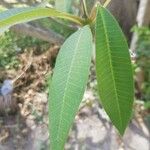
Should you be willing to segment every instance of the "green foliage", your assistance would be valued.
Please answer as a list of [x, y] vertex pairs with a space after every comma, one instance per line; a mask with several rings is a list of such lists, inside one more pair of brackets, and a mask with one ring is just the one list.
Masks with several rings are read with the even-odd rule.
[[50, 129], [51, 149], [58, 150], [62, 150], [64, 146], [70, 128], [72, 124], [77, 111], [78, 111], [79, 106], [83, 96], [87, 81], [91, 61], [92, 51], [92, 35], [90, 30], [88, 26], [85, 26], [79, 30], [69, 37], [63, 45], [57, 58], [53, 76], [50, 90], [49, 107]]
[[37, 23], [41, 28], [52, 29], [54, 30], [52, 31], [56, 31], [55, 32], [60, 34], [66, 38], [74, 32], [76, 31], [67, 25], [71, 24], [69, 22], [65, 22], [62, 20], [63, 21], [59, 21], [52, 19], [48, 18], [44, 18], [39, 20], [34, 21], [36, 25]]
[[22, 23], [27, 22], [29, 21], [38, 19], [48, 17], [55, 17], [65, 19], [67, 19], [81, 25], [84, 21], [84, 20], [79, 18], [79, 17], [71, 15], [66, 13], [60, 12], [56, 10], [51, 8], [33, 7], [26, 7], [24, 8], [15, 8], [1, 12], [0, 19], [0, 34], [2, 31], [2, 33], [9, 28], [9, 27], [18, 23]]
[[0, 46], [1, 44], [0, 51], [0, 68], [5, 68], [9, 69], [10, 68], [14, 68], [18, 67], [19, 63], [19, 60], [17, 58], [17, 54], [21, 52], [25, 49], [27, 48], [34, 47], [41, 51], [47, 49], [49, 47], [49, 43], [44, 41], [42, 41], [38, 39], [27, 36], [22, 35], [18, 35], [15, 33], [11, 31], [7, 32], [6, 31], [4, 35], [0, 37]]
[[55, 3], [55, 8], [58, 10], [65, 12], [71, 12], [71, 5], [73, 1], [74, 0], [56, 0]]
[[133, 89], [133, 79], [132, 70], [128, 48], [127, 43], [123, 34], [118, 24], [114, 18], [105, 8], [101, 7], [99, 8], [98, 8], [96, 24], [96, 69], [99, 92], [101, 99], [103, 105], [107, 113], [111, 119], [113, 123], [117, 128], [122, 135], [123, 135], [125, 129], [128, 123], [131, 116], [131, 112], [132, 108], [134, 94]]
[[150, 28], [148, 27], [142, 27], [134, 26], [132, 29], [132, 33], [133, 31], [137, 33], [139, 37], [139, 42], [142, 41], [146, 41], [144, 40], [149, 41], [150, 41]]
[[[92, 29], [93, 36], [96, 32], [96, 68], [98, 84], [99, 94], [100, 94], [102, 103], [105, 109], [113, 123], [122, 135], [129, 121], [131, 114], [132, 110], [133, 98], [133, 80], [131, 64], [127, 43], [121, 30], [118, 24], [111, 14], [102, 6], [98, 6], [97, 17], [93, 11], [92, 17], [88, 17], [85, 1], [84, 2], [84, 13], [86, 13], [82, 15], [87, 17], [82, 18], [62, 12], [60, 12], [52, 8], [29, 7], [27, 8], [11, 9], [0, 14], [0, 32], [4, 32], [6, 29], [15, 24], [29, 21], [41, 18], [50, 17], [54, 17], [66, 19], [80, 25], [80, 29], [78, 30], [67, 39], [61, 48], [57, 58], [55, 67], [50, 86], [49, 95], [49, 112], [50, 132], [51, 150], [62, 150], [67, 139], [68, 132], [72, 125], [75, 116], [78, 110], [78, 108], [83, 96], [87, 81], [92, 54], [92, 40], [93, 42], [91, 31]], [[95, 22], [96, 19], [96, 30], [94, 31], [93, 27]], [[105, 6], [110, 1], [106, 0]], [[95, 8], [92, 10], [96, 10]]]
[[15, 42], [14, 44], [14, 40], [15, 40], [13, 36], [13, 33], [6, 32], [5, 35], [1, 36], [0, 39], [0, 68], [9, 68], [16, 67], [18, 64], [18, 62], [16, 58], [16, 54], [19, 49], [20, 51], [19, 46], [18, 48]]
[[17, 35], [14, 33], [13, 33], [15, 38], [17, 39], [14, 41], [18, 47], [22, 50], [26, 49], [27, 48], [32, 48], [30, 47], [34, 48], [32, 47], [36, 48], [37, 51], [44, 51], [48, 49], [49, 47], [49, 43], [45, 41], [43, 41], [39, 39], [24, 35]]
[[140, 27], [140, 28], [136, 26], [133, 29], [133, 31], [137, 33], [139, 37], [139, 41], [138, 42], [136, 51], [137, 53], [137, 67], [143, 68], [141, 69], [144, 70], [144, 80], [145, 78], [142, 88], [142, 96], [144, 101], [148, 103], [144, 105], [148, 106], [146, 108], [149, 106], [150, 98], [150, 28], [146, 27]]

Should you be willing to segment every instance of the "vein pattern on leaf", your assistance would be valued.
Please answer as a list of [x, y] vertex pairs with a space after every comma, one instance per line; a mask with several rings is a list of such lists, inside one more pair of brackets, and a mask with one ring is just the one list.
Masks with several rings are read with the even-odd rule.
[[118, 24], [114, 18], [106, 9], [101, 6], [97, 8], [96, 30], [96, 72], [98, 84], [98, 88], [101, 99], [101, 101], [106, 111], [113, 123], [117, 128], [120, 132], [122, 135], [129, 121], [131, 114], [134, 94], [133, 89], [133, 78], [131, 62], [130, 57], [128, 50], [128, 46], [124, 36]]
[[[119, 117], [119, 119], [118, 117], [120, 124], [121, 122], [120, 128], [122, 128], [122, 124], [121, 115], [118, 102], [119, 101], [117, 93], [117, 88], [115, 80], [115, 75], [113, 70], [112, 59], [110, 45], [110, 43], [107, 31], [107, 25], [105, 23], [105, 19], [103, 18], [103, 14], [104, 15], [102, 11], [100, 9], [101, 12], [100, 13], [102, 20], [102, 24], [103, 24], [102, 28], [103, 28], [105, 35], [104, 33], [105, 36], [104, 37], [106, 42], [107, 48], [106, 50], [108, 50], [108, 55], [109, 59], [108, 60], [110, 65], [110, 69], [112, 76], [113, 84], [115, 92], [115, 94], [116, 100], [115, 98], [117, 106], [118, 107], [116, 107], [118, 111]], [[105, 79], [104, 77], [103, 80]]]
[[[64, 111], [65, 101], [67, 94], [67, 88], [69, 88], [68, 84], [70, 84], [71, 73], [72, 69], [74, 66], [74, 62], [78, 51], [77, 50], [79, 49], [78, 45], [79, 47], [79, 43], [81, 39], [81, 35], [83, 34], [82, 31], [79, 35], [78, 39], [76, 43], [76, 48], [75, 46], [73, 57], [70, 65], [70, 69], [68, 73], [67, 80], [65, 84], [64, 96], [63, 97], [62, 104], [62, 108], [60, 114], [61, 114], [59, 123], [57, 138], [59, 141], [59, 137], [58, 136], [59, 136], [59, 132], [61, 128], [62, 120], [63, 119], [62, 112]], [[72, 86], [76, 86], [76, 84], [72, 84]], [[70, 106], [68, 105], [68, 107], [72, 107]], [[78, 57], [80, 57], [79, 55]]]
[[68, 135], [69, 130], [72, 125], [76, 113], [77, 113], [86, 85], [88, 77], [89, 69], [91, 60], [92, 50], [92, 35], [90, 30], [88, 26], [85, 26], [69, 37], [63, 45], [57, 57], [55, 68], [50, 90], [50, 98], [49, 105], [50, 109], [49, 113], [50, 119], [50, 126], [51, 136], [50, 134], [51, 144], [52, 150], [62, 150]]

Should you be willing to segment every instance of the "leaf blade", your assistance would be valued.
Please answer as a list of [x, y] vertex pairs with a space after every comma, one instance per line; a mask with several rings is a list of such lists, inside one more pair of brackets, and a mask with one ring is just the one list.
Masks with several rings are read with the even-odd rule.
[[48, 17], [55, 17], [65, 19], [67, 19], [81, 25], [83, 20], [76, 16], [71, 15], [66, 13], [60, 12], [52, 8], [35, 7], [26, 7], [24, 8], [14, 8], [4, 11], [0, 13], [0, 30], [3, 29], [3, 30], [8, 27], [8, 28], [13, 25], [20, 23], [22, 23], [37, 19]]
[[[62, 150], [64, 145], [67, 138], [67, 135], [71, 126], [73, 122], [73, 120], [77, 111], [83, 95], [85, 88], [87, 82], [89, 69], [91, 60], [92, 50], [92, 35], [90, 30], [88, 26], [86, 26], [81, 29], [75, 33], [68, 39], [66, 41], [62, 47], [59, 54], [57, 58], [56, 64], [50, 90], [49, 110], [50, 126], [50, 131], [51, 149], [58, 150]], [[89, 44], [86, 43], [88, 42]]]
[[58, 10], [65, 12], [70, 12], [71, 8], [71, 5], [73, 0], [56, 0], [55, 3], [55, 8]]
[[133, 79], [131, 63], [130, 56], [128, 50], [128, 46], [124, 36], [117, 22], [114, 18], [106, 9], [101, 6], [97, 8], [96, 30], [96, 70], [98, 85], [99, 92], [101, 99], [102, 105], [104, 106], [105, 110], [114, 124], [121, 134], [123, 134], [131, 116], [133, 101], [134, 94], [133, 87]]

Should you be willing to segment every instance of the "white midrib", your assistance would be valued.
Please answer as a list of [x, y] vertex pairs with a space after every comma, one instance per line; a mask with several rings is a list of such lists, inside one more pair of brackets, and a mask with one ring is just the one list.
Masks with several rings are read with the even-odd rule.
[[110, 61], [110, 66], [111, 70], [110, 68], [111, 71], [113, 83], [114, 88], [115, 92], [115, 95], [117, 103], [117, 107], [119, 115], [120, 127], [122, 130], [122, 126], [121, 113], [119, 107], [118, 101], [119, 101], [117, 94], [116, 85], [114, 76], [113, 67], [111, 59], [111, 52], [110, 48], [109, 41], [107, 34], [108, 34], [107, 31], [105, 22], [104, 18], [102, 14], [103, 13], [100, 9], [101, 13], [99, 14], [101, 15], [103, 27], [105, 34], [106, 43], [108, 50], [109, 61], [110, 59], [109, 63]]
[[63, 118], [62, 113], [64, 109], [64, 105], [65, 107], [64, 102], [66, 97], [66, 93], [68, 86], [67, 86], [69, 82], [70, 78], [70, 76], [72, 69], [74, 60], [76, 57], [78, 45], [82, 34], [82, 31], [79, 35], [79, 38], [78, 38], [76, 46], [74, 50], [74, 55], [72, 56], [74, 56], [71, 62], [70, 69], [68, 73], [68, 77], [66, 83], [64, 91], [64, 94], [62, 102], [62, 106], [61, 109], [62, 107], [60, 114], [60, 119], [58, 129], [57, 136], [56, 140], [57, 140], [61, 139], [59, 138], [59, 134], [62, 122]]

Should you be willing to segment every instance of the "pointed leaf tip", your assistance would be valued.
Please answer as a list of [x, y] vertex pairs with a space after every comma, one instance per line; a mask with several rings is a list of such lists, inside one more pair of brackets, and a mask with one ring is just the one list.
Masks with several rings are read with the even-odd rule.
[[68, 136], [69, 129], [71, 128], [73, 121], [77, 112], [84, 93], [85, 88], [87, 83], [92, 53], [92, 35], [89, 27], [85, 26], [76, 32], [67, 39], [61, 48], [59, 53], [57, 57], [56, 63], [49, 93], [50, 93], [49, 100], [49, 109], [50, 131], [50, 142], [51, 150], [62, 150], [64, 147], [64, 145]]
[[126, 40], [117, 22], [113, 16], [103, 7], [102, 6], [98, 6], [97, 10], [96, 27], [96, 72], [100, 97], [103, 106], [105, 110], [109, 116], [112, 122], [118, 130], [119, 131], [122, 136], [129, 122], [131, 116], [133, 101], [134, 94], [132, 69], [130, 57]]

